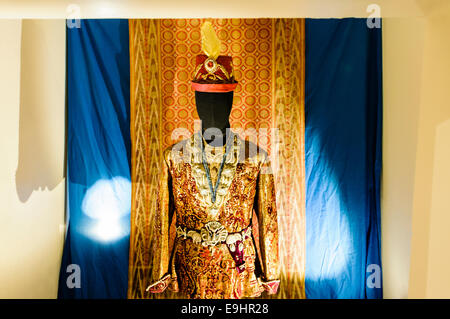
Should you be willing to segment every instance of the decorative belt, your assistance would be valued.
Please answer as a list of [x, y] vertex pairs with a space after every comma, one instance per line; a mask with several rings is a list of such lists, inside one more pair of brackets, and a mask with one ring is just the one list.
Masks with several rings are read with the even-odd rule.
[[194, 243], [202, 245], [206, 247], [210, 246], [211, 247], [221, 243], [226, 243], [231, 255], [234, 260], [239, 273], [245, 270], [244, 251], [244, 239], [251, 237], [251, 225], [239, 232], [229, 233], [221, 223], [217, 221], [210, 221], [203, 226], [199, 231], [188, 229], [185, 227], [178, 226], [176, 230], [177, 232], [177, 237], [184, 239], [191, 238]]

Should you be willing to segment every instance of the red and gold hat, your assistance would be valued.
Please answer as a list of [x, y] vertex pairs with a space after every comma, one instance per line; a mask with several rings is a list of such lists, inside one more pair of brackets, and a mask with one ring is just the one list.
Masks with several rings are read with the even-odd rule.
[[220, 42], [210, 22], [205, 22], [202, 26], [201, 30], [202, 34], [202, 49], [205, 54], [198, 55], [196, 58], [196, 68], [194, 74], [194, 78], [192, 82], [192, 87], [195, 91], [206, 92], [229, 92], [234, 90], [239, 82], [235, 81], [232, 62], [232, 57], [220, 55]]

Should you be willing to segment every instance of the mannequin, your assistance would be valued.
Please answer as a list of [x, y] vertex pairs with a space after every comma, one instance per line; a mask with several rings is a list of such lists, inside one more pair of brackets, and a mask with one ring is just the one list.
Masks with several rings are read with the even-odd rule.
[[196, 106], [198, 115], [202, 123], [202, 133], [205, 140], [209, 145], [216, 147], [223, 146], [226, 142], [227, 134], [230, 130], [229, 116], [231, 112], [233, 101], [233, 91], [222, 93], [216, 93], [195, 91]]
[[[238, 83], [234, 78], [232, 57], [220, 55], [220, 42], [210, 22], [205, 22], [202, 28], [202, 48], [204, 52], [196, 57], [196, 70], [191, 84], [195, 94], [196, 108], [203, 127], [200, 132], [181, 142], [171, 146], [164, 151], [164, 158], [159, 186], [155, 216], [154, 240], [150, 284], [147, 289], [152, 293], [160, 293], [167, 289], [181, 292], [184, 297], [195, 299], [202, 298], [243, 298], [260, 296], [263, 291], [272, 294], [277, 292], [279, 284], [278, 239], [277, 210], [273, 175], [267, 173], [270, 163], [265, 152], [249, 152], [249, 142], [231, 132], [229, 119], [233, 102], [233, 93]], [[260, 222], [254, 224], [258, 228], [261, 256], [257, 256], [255, 243], [252, 233], [252, 217], [255, 212]], [[170, 238], [169, 232], [174, 207], [176, 211], [176, 238]], [[186, 146], [174, 151], [174, 145]], [[198, 141], [200, 133], [205, 141]], [[197, 161], [197, 155], [201, 155], [201, 160]], [[172, 239], [172, 246], [168, 243]]]

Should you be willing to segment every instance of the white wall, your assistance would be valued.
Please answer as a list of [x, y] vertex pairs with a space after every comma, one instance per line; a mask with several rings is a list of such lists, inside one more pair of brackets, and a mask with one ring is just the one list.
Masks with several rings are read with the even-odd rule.
[[450, 158], [450, 21], [450, 3], [446, 2], [446, 6], [436, 8], [427, 19], [424, 49], [424, 59], [422, 80], [421, 101], [419, 117], [419, 137], [417, 147], [417, 161], [415, 175], [415, 179], [413, 219], [413, 231], [409, 296], [415, 298], [450, 298], [450, 251], [447, 247], [450, 243], [450, 172], [449, 168]]
[[[262, 0], [252, 1], [232, 0], [211, 2], [210, 0], [167, 0], [163, 1], [133, 0], [124, 1], [110, 0], [95, 1], [89, 0], [42, 0], [38, 1], [32, 0], [22, 0], [18, 1], [10, 1], [5, 4], [0, 4], [0, 18], [15, 18], [19, 17], [34, 18], [69, 18], [68, 14], [78, 14], [83, 18], [186, 18], [205, 17], [228, 18], [290, 17], [366, 17], [370, 14], [367, 11], [368, 6], [375, 4], [380, 5], [382, 17], [402, 17], [421, 16], [423, 8], [431, 8], [433, 3], [441, 2], [442, 0], [349, 0]], [[77, 6], [68, 7], [73, 4]]]
[[55, 298], [57, 293], [57, 285], [64, 231], [64, 175], [65, 97], [65, 37], [64, 20], [55, 21], [49, 20], [34, 21], [30, 20], [0, 20], [0, 151], [0, 226], [0, 298]]
[[419, 115], [423, 67], [423, 53], [425, 22], [425, 18], [388, 18], [383, 20], [383, 95], [384, 99], [383, 120], [383, 161], [381, 202], [383, 286], [385, 298], [407, 298], [409, 281], [413, 207]]
[[383, 27], [384, 117], [383, 144], [382, 207], [382, 252], [385, 298], [450, 298], [450, 251], [448, 247], [450, 237], [450, 106], [450, 3], [441, 1], [435, 6], [419, 0], [428, 13], [425, 18], [385, 19]]

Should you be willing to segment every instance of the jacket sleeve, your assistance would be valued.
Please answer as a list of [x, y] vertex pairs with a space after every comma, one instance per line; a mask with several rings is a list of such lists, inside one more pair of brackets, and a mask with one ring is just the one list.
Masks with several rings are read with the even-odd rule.
[[171, 278], [169, 268], [170, 253], [169, 250], [169, 230], [174, 210], [173, 206], [172, 185], [171, 175], [169, 169], [169, 160], [170, 151], [166, 150], [164, 153], [158, 187], [158, 191], [156, 195], [156, 210], [151, 221], [150, 229], [152, 241], [150, 249], [151, 253], [150, 266], [150, 284], [146, 290], [152, 293], [159, 293], [164, 291], [171, 283]]
[[270, 294], [276, 293], [278, 289], [280, 272], [279, 265], [278, 229], [276, 198], [274, 182], [274, 178], [272, 173], [270, 161], [267, 156], [263, 157], [257, 183], [257, 196], [255, 204], [255, 208], [258, 219], [259, 238], [263, 277], [261, 278], [264, 289]]

